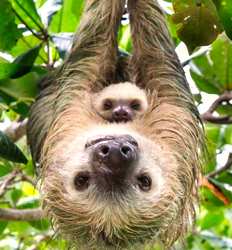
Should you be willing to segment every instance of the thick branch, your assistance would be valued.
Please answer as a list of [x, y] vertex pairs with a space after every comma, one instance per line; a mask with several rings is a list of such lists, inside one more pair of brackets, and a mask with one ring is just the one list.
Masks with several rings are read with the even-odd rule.
[[232, 124], [232, 117], [228, 116], [217, 117], [213, 115], [213, 114], [220, 105], [224, 102], [228, 102], [232, 100], [232, 92], [225, 92], [225, 93], [218, 97], [212, 104], [209, 108], [208, 111], [201, 115], [203, 121], [210, 122], [217, 124]]
[[30, 221], [39, 220], [45, 217], [44, 216], [42, 209], [38, 208], [39, 209], [10, 209], [0, 208], [0, 220], [6, 221], [10, 220], [13, 221]]
[[230, 153], [228, 157], [228, 159], [225, 165], [222, 167], [212, 172], [207, 175], [207, 178], [212, 178], [216, 176], [229, 169], [232, 165], [232, 153]]

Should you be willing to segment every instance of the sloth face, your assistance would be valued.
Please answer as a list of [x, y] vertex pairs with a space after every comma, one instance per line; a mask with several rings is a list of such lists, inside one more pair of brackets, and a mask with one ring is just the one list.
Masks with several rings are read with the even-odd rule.
[[101, 107], [99, 104], [99, 108], [98, 112], [104, 119], [109, 121], [112, 122], [126, 122], [134, 120], [136, 118], [140, 115], [144, 114], [146, 110], [147, 105], [148, 104], [143, 101], [139, 99], [123, 99], [115, 98], [109, 99], [111, 98], [101, 99]]
[[128, 82], [123, 83], [113, 84], [106, 87], [98, 93], [93, 94], [92, 99], [92, 104], [95, 111], [104, 119], [111, 122], [125, 122], [132, 121], [137, 118], [143, 115], [146, 111], [148, 107], [148, 103], [147, 96], [146, 92], [134, 84]]
[[[42, 187], [44, 195], [45, 208], [58, 228], [78, 244], [88, 244], [89, 249], [96, 244], [110, 247], [116, 245], [121, 247], [157, 238], [160, 233], [159, 228], [166, 229], [177, 216], [176, 210], [179, 200], [174, 199], [177, 193], [184, 197], [184, 191], [177, 174], [175, 161], [168, 151], [152, 141], [132, 131], [125, 125], [114, 125], [92, 129], [66, 144], [62, 142], [54, 152], [60, 152], [50, 157], [55, 159], [53, 165], [47, 168]], [[167, 183], [176, 181], [173, 187]], [[86, 242], [80, 242], [83, 238]]]

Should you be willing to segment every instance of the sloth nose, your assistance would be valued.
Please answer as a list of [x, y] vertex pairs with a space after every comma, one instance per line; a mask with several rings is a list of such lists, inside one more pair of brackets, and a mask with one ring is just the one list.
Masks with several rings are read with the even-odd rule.
[[132, 115], [130, 111], [126, 108], [125, 107], [121, 107], [116, 109], [113, 111], [113, 120], [118, 122], [123, 121], [130, 121], [132, 119]]
[[95, 157], [102, 162], [112, 169], [112, 171], [116, 170], [119, 168], [123, 168], [131, 163], [137, 158], [137, 150], [135, 146], [131, 145], [127, 142], [120, 142], [113, 140], [97, 144], [95, 147], [94, 152]]
[[138, 158], [138, 145], [136, 141], [132, 141], [130, 137], [129, 140], [126, 136], [124, 137], [117, 137], [111, 140], [102, 141], [94, 145], [92, 155], [92, 161], [93, 169], [98, 178], [98, 181], [100, 181], [100, 186], [104, 186], [110, 188], [121, 187], [125, 181], [126, 177], [130, 176], [130, 175], [134, 168], [135, 163]]

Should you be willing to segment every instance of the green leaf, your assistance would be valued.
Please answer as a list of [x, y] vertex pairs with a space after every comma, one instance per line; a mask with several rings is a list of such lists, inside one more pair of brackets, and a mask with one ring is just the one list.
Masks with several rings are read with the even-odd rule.
[[0, 3], [0, 39], [0, 51], [5, 51], [9, 50], [16, 44], [17, 40], [21, 37], [22, 33], [22, 31], [21, 30], [17, 28], [17, 26], [15, 22], [15, 17], [10, 4], [8, 1], [9, 0], [1, 0]]
[[49, 31], [54, 33], [65, 32], [74, 32], [80, 20], [82, 11], [84, 5], [84, 1], [82, 0], [65, 0], [63, 5], [61, 9], [53, 16], [49, 26]]
[[193, 59], [192, 61], [193, 65], [191, 65], [191, 75], [194, 80], [200, 91], [203, 91], [212, 94], [221, 94], [227, 91], [232, 89], [232, 43], [229, 39], [224, 36], [219, 36], [217, 40], [212, 44], [212, 48], [208, 54], [202, 55]]
[[212, 83], [211, 79], [208, 79], [206, 75], [200, 74], [195, 73], [192, 69], [191, 71], [191, 75], [197, 86], [199, 90], [210, 94], [219, 94], [221, 92], [219, 88], [213, 84]]
[[217, 181], [228, 184], [232, 187], [232, 171], [230, 174], [229, 170], [222, 172], [216, 179]]
[[217, 74], [213, 68], [212, 62], [209, 57], [208, 54], [206, 55], [202, 55], [193, 59], [192, 61], [193, 65], [191, 65], [191, 75], [196, 84], [200, 91], [203, 91], [210, 94], [218, 94], [223, 93], [223, 89], [218, 79]]
[[16, 58], [12, 63], [0, 63], [0, 80], [9, 78], [13, 78], [12, 79], [20, 77], [26, 74], [31, 71], [32, 67], [35, 60], [38, 55], [41, 45], [39, 45], [34, 48], [29, 50], [25, 53]]
[[119, 42], [120, 48], [121, 48], [128, 52], [131, 52], [132, 48], [132, 43], [130, 35], [130, 29], [129, 25], [125, 25], [127, 26], [122, 26], [119, 32]]
[[8, 163], [10, 162], [6, 162], [6, 164], [0, 164], [0, 177], [4, 176], [8, 174], [12, 171], [12, 165], [10, 164]]
[[6, 221], [1, 221], [0, 226], [0, 235], [3, 233], [8, 224], [8, 222]]
[[[16, 45], [17, 46], [14, 46], [10, 52], [11, 55], [15, 57], [17, 57], [23, 54], [29, 50], [38, 46], [41, 44], [41, 40], [40, 40], [33, 35], [27, 35], [22, 38], [19, 39]], [[41, 48], [35, 62], [36, 64], [40, 64], [44, 63], [47, 59], [47, 54], [44, 49]]]
[[174, 23], [178, 24], [177, 34], [181, 40], [185, 42], [188, 47], [190, 51], [193, 51], [196, 47], [210, 44], [217, 38], [218, 34], [222, 31], [217, 12], [215, 6], [211, 0], [194, 1], [195, 0], [174, 0], [173, 5], [175, 12], [173, 19]]
[[19, 115], [23, 118], [29, 117], [28, 116], [30, 108], [30, 105], [25, 103], [26, 102], [19, 101], [11, 104], [11, 109], [18, 114], [21, 114]]
[[215, 110], [221, 115], [226, 116], [231, 116], [232, 118], [232, 104], [228, 103], [229, 104], [225, 103], [223, 103]]
[[232, 1], [230, 0], [224, 0], [222, 1], [217, 1], [217, 4], [216, 4], [218, 11], [221, 23], [222, 23], [226, 33], [229, 38], [232, 39], [232, 5]]
[[202, 220], [201, 223], [201, 227], [203, 230], [213, 228], [211, 227], [215, 227], [221, 224], [224, 219], [224, 213], [220, 210], [218, 210], [207, 214]]
[[44, 220], [33, 221], [29, 222], [30, 225], [36, 229], [41, 230], [48, 230], [50, 225], [48, 221], [49, 220], [42, 219]]
[[10, 78], [12, 74], [13, 76], [16, 71], [17, 73], [17, 71], [19, 67], [20, 66], [13, 63], [0, 63], [0, 80]]
[[223, 92], [226, 90], [232, 90], [232, 43], [229, 39], [224, 36], [220, 36], [212, 45], [212, 49], [210, 53], [210, 57], [212, 61], [213, 65], [212, 66], [215, 73], [216, 73], [217, 79], [220, 84], [223, 88]]
[[0, 157], [4, 158], [11, 161], [21, 163], [27, 163], [27, 159], [26, 158], [19, 148], [2, 132], [0, 130]]
[[37, 73], [33, 72], [31, 72], [18, 79], [9, 79], [0, 81], [0, 91], [1, 91], [7, 95], [16, 99], [33, 98], [36, 96], [37, 92], [37, 82], [40, 78], [40, 77]]
[[35, 1], [36, 3], [37, 8], [39, 8], [48, 0], [37, 0]]
[[[43, 26], [41, 19], [38, 13], [37, 12], [35, 4], [33, 0], [10, 0], [11, 3], [14, 10], [27, 25], [28, 27], [29, 25], [30, 29], [33, 29], [37, 31], [42, 31], [44, 27]], [[22, 23], [22, 21], [18, 19], [19, 23]]]
[[39, 45], [34, 48], [29, 50], [25, 53], [16, 58], [12, 63], [18, 65], [18, 68], [16, 72], [12, 75], [11, 74], [11, 78], [17, 78], [22, 76], [26, 74], [31, 71], [33, 65], [36, 58], [37, 57], [41, 47], [41, 45]]
[[13, 204], [17, 204], [18, 200], [22, 197], [23, 193], [22, 190], [18, 189], [17, 190], [16, 188], [12, 190], [10, 196], [11, 194], [11, 199], [13, 203]]
[[232, 125], [230, 125], [226, 127], [224, 135], [225, 137], [226, 144], [232, 145]]
[[207, 147], [208, 155], [206, 163], [204, 169], [206, 173], [210, 172], [214, 170], [216, 166], [216, 151], [219, 146], [221, 142], [221, 127], [216, 125], [211, 124], [207, 124], [205, 127], [206, 136], [207, 140]]

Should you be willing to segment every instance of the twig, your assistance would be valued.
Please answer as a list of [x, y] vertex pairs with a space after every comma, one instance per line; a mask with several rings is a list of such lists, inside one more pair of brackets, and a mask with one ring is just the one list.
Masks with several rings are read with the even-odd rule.
[[4, 208], [0, 208], [0, 220], [5, 221], [11, 220], [12, 221], [30, 221], [39, 220], [44, 218], [44, 214], [41, 208], [33, 209], [18, 209]]
[[222, 167], [210, 173], [205, 177], [209, 178], [213, 178], [218, 175], [227, 170], [232, 166], [232, 153], [230, 153], [228, 157], [228, 159], [225, 165]]
[[209, 109], [205, 113], [201, 115], [201, 117], [203, 121], [211, 122], [217, 124], [232, 124], [232, 117], [229, 116], [215, 117], [213, 114], [220, 105], [224, 102], [228, 102], [232, 100], [232, 92], [225, 92], [225, 93], [218, 97], [212, 104]]
[[210, 190], [214, 196], [218, 198], [218, 199], [224, 203], [224, 205], [228, 205], [230, 204], [230, 200], [226, 197], [219, 187], [217, 187], [214, 183], [210, 182], [210, 181], [207, 177], [203, 176], [200, 179], [200, 186], [203, 187], [204, 187]]
[[188, 57], [185, 61], [181, 62], [182, 67], [184, 67], [188, 65], [192, 60], [196, 58], [206, 54], [209, 50], [209, 46], [206, 48], [202, 48], [191, 55], [190, 54], [189, 59]]
[[35, 187], [36, 187], [36, 181], [32, 180], [34, 179], [24, 174], [23, 171], [17, 168], [10, 173], [10, 174], [5, 177], [3, 177], [3, 179], [0, 183], [0, 197], [2, 197], [9, 188], [12, 185], [21, 181], [25, 181], [28, 182]]
[[7, 176], [6, 176], [0, 184], [0, 197], [4, 195], [8, 188], [14, 180], [18, 174], [20, 172], [18, 171], [20, 170], [16, 169], [14, 170]]
[[25, 181], [29, 183], [35, 187], [36, 187], [36, 181], [34, 181], [34, 179], [28, 176], [21, 172], [20, 174], [21, 176], [21, 181]]
[[26, 128], [28, 120], [29, 119], [24, 119], [23, 121], [19, 122], [12, 122], [9, 127], [7, 127], [4, 131], [5, 134], [14, 142], [18, 141], [21, 138], [26, 134]]

